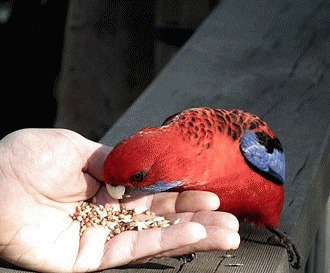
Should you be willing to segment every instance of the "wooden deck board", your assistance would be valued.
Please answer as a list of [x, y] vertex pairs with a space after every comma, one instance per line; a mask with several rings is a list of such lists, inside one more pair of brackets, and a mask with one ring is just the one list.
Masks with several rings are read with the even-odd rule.
[[[281, 140], [287, 157], [287, 177], [285, 206], [281, 218], [281, 228], [292, 236], [302, 253], [304, 265], [312, 249], [329, 194], [330, 134], [330, 40], [329, 36], [330, 22], [330, 4], [325, 1], [230, 1], [223, 0], [192, 37], [132, 106], [106, 134], [100, 142], [113, 146], [119, 141], [146, 126], [157, 126], [168, 116], [185, 108], [204, 106], [223, 108], [241, 108], [259, 115], [267, 121]], [[223, 258], [224, 252], [198, 253], [197, 259], [185, 265], [173, 259], [158, 259], [140, 266], [104, 270], [111, 273], [128, 272], [222, 272], [304, 272], [304, 268], [297, 271], [288, 266], [286, 251], [282, 248], [265, 244], [270, 233], [243, 226], [241, 235], [249, 240], [243, 240], [239, 250], [229, 252], [236, 258]], [[229, 263], [239, 263], [243, 266], [228, 266]]]

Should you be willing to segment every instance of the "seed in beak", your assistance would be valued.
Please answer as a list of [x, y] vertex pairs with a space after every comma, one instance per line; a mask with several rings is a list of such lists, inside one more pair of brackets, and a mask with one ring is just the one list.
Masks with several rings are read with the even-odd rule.
[[106, 188], [110, 196], [115, 199], [122, 199], [124, 195], [125, 191], [125, 186], [120, 185], [118, 186], [113, 186], [109, 184], [106, 184]]

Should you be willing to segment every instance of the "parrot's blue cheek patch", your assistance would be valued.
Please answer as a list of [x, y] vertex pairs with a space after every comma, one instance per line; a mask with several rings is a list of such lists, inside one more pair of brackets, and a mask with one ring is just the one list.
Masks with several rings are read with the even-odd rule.
[[181, 185], [181, 181], [177, 181], [166, 183], [162, 181], [159, 181], [154, 184], [147, 187], [142, 188], [126, 187], [125, 195], [134, 196], [136, 196], [146, 194], [154, 194], [169, 190], [170, 189], [177, 187]]

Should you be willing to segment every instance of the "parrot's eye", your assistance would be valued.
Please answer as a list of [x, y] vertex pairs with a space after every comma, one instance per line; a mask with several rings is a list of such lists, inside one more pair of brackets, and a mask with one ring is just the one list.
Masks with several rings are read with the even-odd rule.
[[136, 182], [143, 181], [147, 174], [147, 172], [148, 171], [144, 170], [142, 171], [141, 171], [135, 174], [131, 177], [131, 181], [132, 181]]

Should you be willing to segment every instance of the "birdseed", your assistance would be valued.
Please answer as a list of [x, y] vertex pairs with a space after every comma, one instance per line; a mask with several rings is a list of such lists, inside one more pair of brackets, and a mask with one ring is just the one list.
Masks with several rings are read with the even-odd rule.
[[87, 202], [83, 202], [77, 206], [75, 212], [69, 215], [72, 219], [80, 222], [80, 236], [82, 236], [87, 227], [93, 227], [102, 226], [109, 229], [109, 234], [107, 237], [107, 241], [122, 232], [130, 230], [143, 230], [160, 227], [163, 228], [168, 227], [179, 222], [179, 219], [173, 222], [161, 216], [158, 216], [149, 210], [138, 212], [134, 209], [123, 208], [117, 209], [113, 208], [110, 204], [105, 204], [105, 206]]

